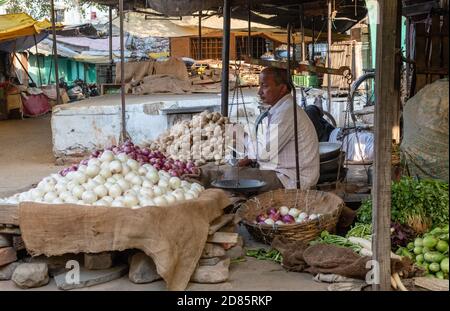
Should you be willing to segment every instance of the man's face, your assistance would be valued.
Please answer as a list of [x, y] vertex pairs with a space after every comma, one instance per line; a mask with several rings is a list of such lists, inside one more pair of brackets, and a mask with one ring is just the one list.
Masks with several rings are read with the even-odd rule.
[[264, 104], [272, 106], [276, 104], [282, 97], [289, 93], [286, 85], [282, 84], [277, 85], [275, 80], [273, 74], [262, 71], [259, 78], [260, 86], [258, 91], [258, 95], [259, 95], [263, 103]]

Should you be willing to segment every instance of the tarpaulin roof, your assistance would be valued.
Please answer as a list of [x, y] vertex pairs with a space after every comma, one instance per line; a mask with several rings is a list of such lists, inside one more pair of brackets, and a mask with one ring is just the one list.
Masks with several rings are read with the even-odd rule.
[[42, 21], [37, 21], [27, 14], [25, 13], [17, 13], [11, 14], [0, 15], [0, 42], [15, 39], [19, 37], [28, 36], [32, 36], [40, 33], [51, 27], [51, 23], [46, 19]]

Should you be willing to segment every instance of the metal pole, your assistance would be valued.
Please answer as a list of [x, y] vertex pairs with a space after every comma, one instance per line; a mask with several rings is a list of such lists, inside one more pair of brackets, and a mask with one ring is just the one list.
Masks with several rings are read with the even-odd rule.
[[60, 104], [60, 97], [59, 82], [58, 65], [57, 61], [58, 61], [57, 53], [56, 32], [55, 19], [54, 0], [51, 0], [51, 19], [52, 23], [53, 39], [53, 54], [55, 69], [55, 74], [56, 94], [56, 105]]
[[249, 60], [252, 58], [252, 45], [251, 28], [251, 13], [252, 1], [250, 0], [248, 0], [248, 27], [247, 52]]
[[301, 26], [301, 46], [302, 52], [301, 61], [304, 62], [306, 58], [305, 38], [304, 31], [304, 9], [303, 4], [300, 6], [301, 10], [300, 22]]
[[39, 78], [40, 86], [42, 86], [42, 80], [40, 64], [38, 54], [38, 50], [36, 36], [34, 35], [33, 34], [34, 38], [36, 54], [36, 62], [37, 62]]
[[312, 17], [312, 52], [311, 59], [313, 66], [315, 63], [315, 58], [314, 60], [315, 50], [315, 19], [316, 18]]
[[108, 75], [108, 83], [113, 83], [112, 75], [113, 67], [113, 56], [112, 47], [113, 43], [112, 36], [112, 6], [109, 6], [109, 59], [110, 65]]
[[120, 64], [121, 68], [120, 73], [121, 73], [120, 77], [121, 85], [121, 121], [121, 142], [125, 141], [127, 137], [126, 130], [126, 119], [125, 94], [124, 71], [124, 41], [123, 18], [123, 0], [119, 0], [119, 4], [120, 26], [120, 48], [121, 62]]
[[202, 58], [202, 24], [202, 10], [199, 11], [199, 12], [198, 37], [198, 43], [199, 41], [198, 48], [198, 59], [201, 60]]
[[[331, 68], [331, 46], [332, 42], [331, 37], [332, 24], [331, 23], [332, 5], [331, 0], [328, 0], [328, 32], [327, 30], [328, 36], [328, 40], [327, 59], [328, 57], [327, 66], [329, 68]], [[328, 93], [327, 111], [330, 112], [331, 110], [331, 99], [332, 101], [331, 94], [331, 76], [328, 72], [327, 77], [327, 95]]]
[[291, 38], [292, 28], [290, 24], [288, 24], [287, 29], [287, 36], [288, 34], [287, 41], [287, 80], [292, 88], [293, 93], [294, 125], [295, 158], [296, 162], [296, 185], [297, 189], [300, 189], [300, 174], [299, 162], [298, 139], [297, 115], [297, 104], [296, 91], [295, 87], [292, 82], [291, 71], [291, 58], [290, 54]]
[[229, 86], [229, 65], [230, 43], [230, 17], [231, 11], [230, 0], [224, 0], [223, 9], [223, 34], [222, 57], [222, 77], [221, 100], [221, 112], [223, 116], [228, 116], [228, 108]]

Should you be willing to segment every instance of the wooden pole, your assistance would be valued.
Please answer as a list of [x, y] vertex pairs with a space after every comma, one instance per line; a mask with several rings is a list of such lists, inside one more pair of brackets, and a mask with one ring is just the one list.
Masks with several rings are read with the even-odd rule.
[[126, 114], [125, 97], [125, 93], [124, 70], [124, 40], [123, 17], [123, 0], [119, 0], [119, 8], [120, 30], [120, 48], [121, 64], [120, 62], [121, 70], [121, 74], [120, 78], [121, 84], [121, 139], [120, 137], [121, 142], [125, 141], [127, 137], [126, 130]]
[[112, 28], [112, 6], [109, 6], [109, 59], [110, 65], [108, 75], [108, 83], [113, 83], [112, 75], [113, 67], [113, 51], [112, 53], [113, 47], [112, 49], [113, 42], [112, 37], [113, 39]]
[[304, 30], [304, 10], [303, 3], [300, 7], [301, 11], [300, 20], [301, 28], [300, 26], [301, 32], [301, 49], [302, 53], [301, 56], [301, 60], [303, 63], [306, 59], [306, 48]]
[[247, 53], [249, 60], [249, 62], [252, 57], [252, 46], [251, 27], [251, 13], [252, 1], [250, 0], [248, 0], [248, 30], [247, 49]]
[[199, 40], [198, 49], [198, 59], [201, 60], [202, 58], [202, 10], [199, 11], [199, 16], [198, 33], [198, 42]]
[[376, 94], [375, 115], [375, 150], [374, 173], [374, 183], [372, 193], [373, 201], [372, 214], [373, 236], [372, 241], [373, 257], [379, 268], [379, 283], [373, 285], [374, 290], [390, 290], [391, 286], [390, 279], [391, 275], [390, 262], [391, 243], [390, 238], [391, 208], [391, 148], [393, 119], [395, 104], [398, 100], [398, 66], [396, 59], [396, 41], [400, 33], [397, 20], [398, 12], [401, 8], [400, 0], [379, 0], [379, 23], [377, 27], [377, 60], [375, 90]]
[[[332, 15], [332, 5], [331, 0], [328, 0], [328, 16], [327, 20], [328, 28], [327, 35], [328, 33], [328, 39], [327, 60], [327, 67], [331, 69], [331, 49], [332, 41], [331, 37], [332, 25], [332, 19], [331, 21]], [[328, 93], [327, 111], [330, 112], [331, 110], [331, 103], [332, 99], [331, 96], [331, 75], [327, 73], [327, 95]]]
[[32, 36], [34, 37], [35, 48], [36, 52], [36, 62], [37, 62], [39, 78], [40, 86], [42, 86], [42, 78], [40, 65], [38, 51], [36, 36], [37, 35]]
[[315, 65], [315, 61], [314, 57], [315, 53], [315, 17], [312, 17], [312, 50], [311, 61], [313, 65]]
[[224, 0], [223, 5], [223, 31], [222, 54], [222, 77], [221, 100], [221, 112], [223, 116], [228, 116], [228, 110], [229, 88], [229, 67], [230, 45], [230, 25], [231, 21], [230, 17], [231, 11], [230, 0]]
[[58, 64], [57, 47], [56, 36], [55, 15], [54, 4], [54, 0], [51, 0], [51, 17], [53, 36], [53, 54], [55, 70], [55, 76], [56, 96], [56, 105], [60, 104], [60, 96], [59, 83]]

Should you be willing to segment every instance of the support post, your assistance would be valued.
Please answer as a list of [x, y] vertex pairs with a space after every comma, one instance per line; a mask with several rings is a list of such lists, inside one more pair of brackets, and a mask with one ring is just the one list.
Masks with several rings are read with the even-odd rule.
[[42, 85], [42, 78], [40, 64], [38, 53], [38, 49], [37, 44], [36, 35], [33, 35], [34, 39], [36, 54], [36, 60], [38, 68], [39, 81], [40, 85], [41, 87]]
[[113, 83], [112, 75], [113, 69], [113, 54], [112, 49], [113, 51], [112, 44], [113, 46], [112, 33], [112, 6], [109, 6], [109, 61], [110, 63], [108, 75], [108, 83]]
[[121, 74], [120, 78], [121, 84], [121, 135], [120, 139], [122, 143], [127, 139], [126, 125], [126, 114], [125, 97], [125, 93], [124, 70], [124, 40], [123, 17], [123, 0], [119, 0], [119, 8], [120, 30], [120, 50], [121, 62], [120, 64], [121, 68], [120, 72]]
[[310, 58], [311, 58], [311, 61], [312, 65], [315, 65], [315, 61], [314, 57], [315, 53], [315, 17], [312, 17], [312, 45], [311, 49], [312, 53], [310, 54], [312, 54]]
[[198, 48], [198, 58], [200, 61], [203, 57], [202, 56], [202, 10], [200, 10], [199, 12], [199, 16], [198, 33], [198, 43], [199, 41]]
[[57, 49], [56, 34], [55, 17], [54, 0], [51, 0], [51, 17], [53, 36], [53, 54], [55, 71], [55, 75], [56, 93], [56, 103], [57, 105], [61, 103], [60, 100], [59, 80], [58, 65]]
[[247, 52], [249, 62], [252, 57], [252, 46], [251, 27], [251, 13], [252, 1], [250, 0], [248, 0], [248, 27]]
[[297, 104], [296, 91], [295, 87], [292, 82], [291, 65], [291, 40], [292, 28], [291, 24], [288, 24], [287, 27], [287, 68], [287, 80], [292, 88], [293, 96], [293, 104], [294, 126], [294, 143], [295, 149], [296, 171], [296, 188], [299, 189], [301, 188], [300, 179], [299, 155], [298, 146], [298, 137], [297, 114]]
[[[328, 37], [327, 62], [327, 67], [331, 69], [331, 49], [332, 41], [331, 37], [332, 25], [332, 1], [328, 0], [328, 16], [327, 20], [328, 28], [327, 33]], [[331, 75], [327, 73], [327, 95], [328, 93], [327, 111], [330, 112], [331, 110], [331, 104], [332, 100], [331, 93]]]
[[374, 185], [372, 192], [373, 201], [372, 214], [373, 236], [372, 240], [373, 256], [379, 272], [378, 281], [373, 284], [373, 290], [389, 291], [391, 287], [390, 279], [391, 275], [390, 262], [391, 243], [390, 238], [391, 206], [391, 151], [393, 116], [395, 107], [394, 103], [398, 102], [399, 81], [396, 81], [398, 74], [398, 64], [396, 60], [396, 44], [397, 38], [400, 34], [397, 21], [397, 14], [401, 7], [400, 0], [379, 0], [379, 23], [377, 27], [377, 49], [376, 59], [381, 60], [377, 62], [375, 88], [376, 95], [375, 114], [375, 140]]
[[304, 8], [303, 3], [300, 7], [301, 11], [300, 19], [300, 23], [301, 27], [300, 26], [301, 32], [301, 50], [302, 48], [301, 60], [303, 63], [306, 59], [306, 48], [304, 30], [305, 32], [304, 25]]
[[231, 20], [230, 16], [231, 12], [230, 0], [223, 0], [223, 32], [222, 55], [222, 77], [221, 100], [221, 112], [223, 116], [228, 116], [228, 109], [229, 87], [229, 67], [230, 45], [230, 24]]

